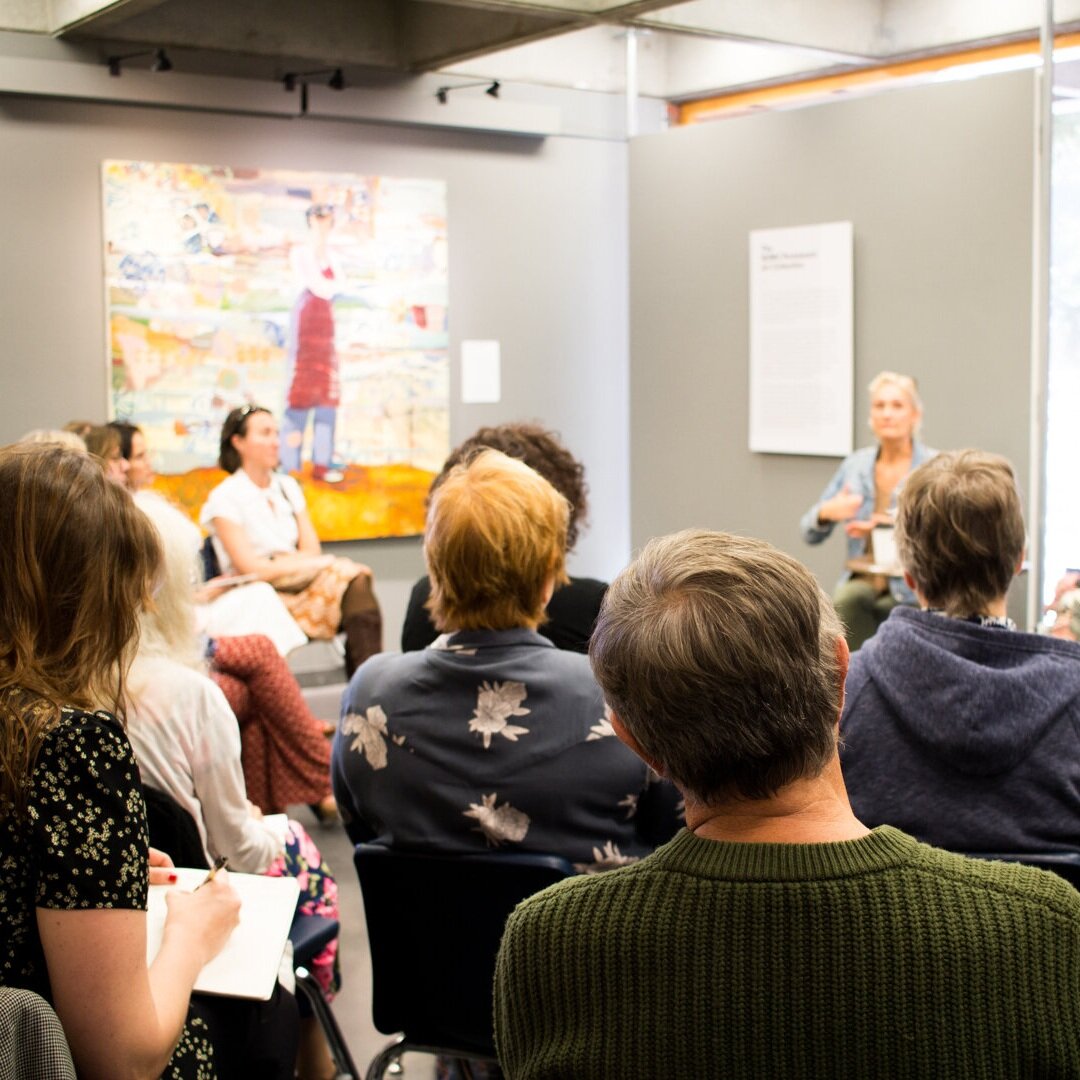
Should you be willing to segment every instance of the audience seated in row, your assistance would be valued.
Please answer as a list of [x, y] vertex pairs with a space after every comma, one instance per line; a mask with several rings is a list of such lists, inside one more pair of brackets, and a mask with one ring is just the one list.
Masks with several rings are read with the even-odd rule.
[[807, 569], [764, 542], [720, 533], [686, 532], [652, 541], [609, 588], [590, 647], [591, 663], [612, 711], [610, 721], [620, 739], [685, 795], [687, 828], [665, 846], [631, 866], [563, 882], [524, 901], [510, 918], [500, 950], [495, 986], [495, 1027], [500, 1060], [510, 1080], [653, 1078], [662, 1076], [946, 1078], [1067, 1077], [1080, 1058], [1080, 895], [1058, 876], [1016, 864], [978, 861], [924, 845], [890, 825], [866, 829], [848, 803], [838, 755], [838, 731], [849, 652], [837, 614]]

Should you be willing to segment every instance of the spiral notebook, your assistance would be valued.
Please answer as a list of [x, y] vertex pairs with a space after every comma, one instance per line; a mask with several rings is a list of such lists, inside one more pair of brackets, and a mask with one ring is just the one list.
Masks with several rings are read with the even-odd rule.
[[[299, 883], [293, 877], [272, 877], [229, 872], [229, 881], [241, 897], [240, 921], [220, 953], [201, 970], [194, 987], [196, 992], [267, 1001], [273, 992], [282, 956], [299, 899]], [[148, 963], [152, 962], [160, 948], [167, 909], [165, 897], [170, 890], [193, 890], [208, 876], [205, 869], [177, 868], [178, 884], [168, 886], [150, 885], [148, 901], [147, 952]]]

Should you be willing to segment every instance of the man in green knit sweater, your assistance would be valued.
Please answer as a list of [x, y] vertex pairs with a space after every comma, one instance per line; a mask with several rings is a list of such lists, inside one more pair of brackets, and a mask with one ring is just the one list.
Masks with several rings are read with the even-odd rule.
[[499, 1057], [509, 1080], [606, 1080], [678, 1078], [873, 1078], [1080, 1078], [1080, 894], [1055, 875], [1016, 865], [971, 860], [925, 846], [888, 825], [869, 831], [852, 815], [840, 770], [836, 744], [848, 655], [842, 629], [828, 600], [805, 567], [762, 541], [697, 530], [654, 540], [610, 587], [589, 651], [617, 736], [685, 794], [687, 827], [671, 842], [631, 866], [566, 881], [523, 902], [508, 923], [497, 963], [495, 1021]]

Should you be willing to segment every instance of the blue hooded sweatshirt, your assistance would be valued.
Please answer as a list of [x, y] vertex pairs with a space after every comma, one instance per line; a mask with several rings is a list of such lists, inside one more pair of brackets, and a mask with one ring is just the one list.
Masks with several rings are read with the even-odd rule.
[[956, 851], [1013, 853], [1080, 851], [1080, 644], [962, 621], [908, 608], [896, 608], [871, 640], [852, 656], [840, 729], [842, 769], [856, 816], [869, 827], [889, 823], [929, 843]]

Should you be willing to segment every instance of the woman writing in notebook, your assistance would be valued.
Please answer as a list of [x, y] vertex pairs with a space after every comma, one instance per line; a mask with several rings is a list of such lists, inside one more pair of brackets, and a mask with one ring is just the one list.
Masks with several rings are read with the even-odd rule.
[[[195, 894], [171, 893], [162, 949], [148, 968], [146, 960], [147, 882], [169, 882], [169, 861], [149, 847], [138, 769], [121, 720], [125, 678], [141, 607], [149, 598], [162, 556], [154, 532], [124, 489], [107, 481], [99, 464], [86, 455], [61, 447], [28, 445], [0, 448], [0, 865], [0, 907], [6, 929], [0, 955], [0, 984], [34, 990], [54, 1004], [80, 1077], [211, 1077], [227, 1075], [216, 1068], [220, 1026], [213, 1011], [191, 1001], [191, 990], [201, 968], [221, 949], [238, 920], [239, 901], [224, 872]], [[276, 1020], [287, 1036], [288, 1013]], [[272, 1063], [262, 1075], [276, 1076]]]

